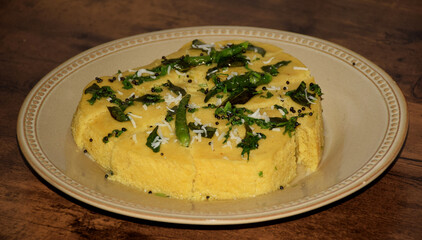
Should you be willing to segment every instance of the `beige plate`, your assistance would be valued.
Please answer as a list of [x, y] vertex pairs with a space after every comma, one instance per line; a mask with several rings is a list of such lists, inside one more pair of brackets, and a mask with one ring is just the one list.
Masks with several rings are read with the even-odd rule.
[[[276, 30], [248, 27], [212, 26], [168, 30], [138, 35], [104, 44], [79, 54], [62, 64], [44, 77], [30, 92], [21, 109], [18, 121], [18, 138], [23, 153], [30, 164], [45, 180], [69, 195], [84, 202], [109, 211], [133, 217], [166, 222], [209, 225], [218, 224], [236, 224], [256, 222], [286, 217], [309, 211], [328, 204], [349, 195], [363, 187], [380, 175], [393, 161], [401, 148], [407, 132], [407, 107], [404, 97], [395, 82], [381, 69], [365, 58], [345, 48], [317, 38]], [[226, 201], [194, 202], [160, 197], [133, 190], [104, 179], [104, 172], [77, 149], [70, 134], [71, 121], [84, 87], [96, 76], [115, 74], [119, 69], [124, 70], [147, 64], [154, 60], [177, 50], [184, 44], [196, 38], [209, 42], [234, 39], [241, 39], [269, 43], [280, 47], [300, 60], [308, 67], [322, 88], [326, 143], [323, 159], [318, 171], [308, 176], [299, 178], [284, 190], [248, 199]]]

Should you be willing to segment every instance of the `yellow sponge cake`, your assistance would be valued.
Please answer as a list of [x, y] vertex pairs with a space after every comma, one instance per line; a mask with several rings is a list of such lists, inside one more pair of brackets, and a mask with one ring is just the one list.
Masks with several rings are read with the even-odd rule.
[[311, 172], [316, 170], [321, 159], [323, 142], [323, 131], [321, 101], [321, 90], [307, 68], [297, 59], [277, 47], [268, 44], [244, 41], [225, 41], [214, 43], [205, 43], [199, 40], [194, 40], [175, 52], [146, 66], [117, 73], [112, 76], [98, 77], [86, 86], [72, 122], [72, 133], [77, 146], [91, 155], [94, 160], [106, 170], [108, 178], [150, 193], [177, 198], [194, 200], [247, 198], [274, 191], [287, 185], [296, 175], [298, 165], [302, 165]]

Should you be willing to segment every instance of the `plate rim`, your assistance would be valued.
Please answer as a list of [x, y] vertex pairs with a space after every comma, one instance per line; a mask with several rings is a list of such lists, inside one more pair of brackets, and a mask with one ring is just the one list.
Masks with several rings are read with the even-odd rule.
[[[329, 204], [352, 194], [372, 182], [387, 169], [396, 158], [402, 147], [408, 131], [408, 118], [407, 103], [403, 94], [397, 84], [385, 71], [369, 60], [349, 49], [328, 41], [307, 35], [274, 29], [243, 26], [198, 26], [194, 27], [177, 28], [144, 33], [114, 40], [86, 50], [70, 58], [52, 70], [37, 82], [26, 97], [20, 109], [17, 124], [17, 136], [21, 150], [30, 166], [47, 182], [61, 191], [74, 198], [95, 207], [119, 214], [148, 220], [181, 224], [216, 225], [241, 224], [259, 222], [288, 217], [313, 210]], [[63, 73], [64, 67], [89, 54], [97, 53], [107, 47], [120, 45], [120, 49], [128, 49], [131, 43], [135, 46], [149, 42], [138, 43], [134, 40], [144, 39], [159, 40], [164, 36], [163, 40], [177, 39], [181, 37], [220, 36], [234, 37], [233, 32], [237, 33], [236, 37], [248, 37], [247, 34], [253, 34], [249, 37], [268, 38], [275, 41], [275, 35], [290, 43], [307, 40], [309, 45], [313, 42], [312, 47], [321, 44], [325, 47], [334, 49], [340, 52], [333, 52], [334, 56], [341, 54], [346, 54], [354, 57], [353, 60], [358, 67], [369, 66], [378, 76], [382, 76], [384, 80], [381, 84], [387, 84], [399, 106], [393, 109], [400, 119], [396, 123], [396, 133], [388, 151], [384, 152], [384, 157], [374, 165], [361, 178], [348, 184], [341, 192], [337, 190], [313, 200], [314, 204], [305, 202], [288, 207], [291, 211], [273, 210], [266, 214], [247, 213], [234, 216], [197, 216], [180, 214], [158, 213], [151, 214], [129, 206], [118, 206], [114, 203], [100, 201], [94, 196], [87, 195], [79, 189], [69, 188], [69, 182], [63, 182], [45, 168], [41, 162], [49, 160], [42, 157], [42, 151], [34, 153], [31, 149], [31, 145], [27, 140], [26, 134], [36, 134], [34, 129], [27, 129], [25, 123], [28, 119], [28, 110], [35, 110], [31, 106], [36, 95], [48, 81], [52, 81], [50, 91], [61, 82], [52, 80], [57, 74]], [[323, 191], [326, 191], [349, 179], [369, 163], [365, 164], [344, 180]], [[318, 49], [327, 53], [332, 49]], [[95, 55], [88, 62], [97, 60]], [[173, 38], [164, 38], [169, 35]], [[56, 167], [55, 171], [61, 172]], [[381, 151], [377, 149], [377, 154]]]

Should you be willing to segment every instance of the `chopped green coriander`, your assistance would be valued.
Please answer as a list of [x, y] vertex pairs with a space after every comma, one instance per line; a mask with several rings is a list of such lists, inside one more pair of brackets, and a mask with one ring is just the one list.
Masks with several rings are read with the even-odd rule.
[[205, 109], [211, 108], [209, 109], [215, 109], [218, 107], [214, 104], [208, 104], [207, 106], [201, 107]]
[[175, 118], [173, 117], [176, 113], [176, 111], [178, 106], [176, 106], [172, 107], [173, 108], [167, 110], [167, 115], [166, 113], [165, 121], [169, 122], [173, 120]]
[[158, 86], [155, 86], [151, 88], [151, 91], [154, 92], [159, 93], [163, 91], [163, 89], [162, 88]]
[[157, 192], [158, 193], [154, 193], [154, 195], [161, 197], [170, 197], [166, 194]]
[[261, 139], [265, 139], [266, 137], [264, 134], [260, 133], [254, 134], [252, 131], [252, 130], [249, 125], [245, 123], [244, 125], [246, 130], [245, 136], [242, 140], [237, 146], [238, 147], [242, 148], [242, 152], [241, 154], [243, 157], [245, 153], [248, 155], [247, 158], [249, 160], [250, 151], [258, 148], [259, 146], [258, 141]]
[[187, 110], [189, 113], [193, 113], [199, 110], [199, 108], [189, 108], [188, 106]]
[[132, 89], [133, 87], [133, 86], [129, 79], [128, 78], [124, 78], [123, 82], [122, 80], [123, 88], [124, 89]]
[[323, 94], [321, 89], [319, 85], [318, 84], [310, 83], [309, 88], [312, 91], [318, 96], [322, 96]]
[[267, 98], [268, 99], [272, 97], [274, 95], [270, 92], [268, 92], [267, 91], [266, 96], [261, 95], [260, 97], [263, 98]]

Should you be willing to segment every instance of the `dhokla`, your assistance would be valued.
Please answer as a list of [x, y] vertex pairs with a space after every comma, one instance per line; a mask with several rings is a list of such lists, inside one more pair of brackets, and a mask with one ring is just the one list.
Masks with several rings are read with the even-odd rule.
[[155, 61], [149, 65], [125, 71], [118, 70], [114, 75], [97, 77], [85, 87], [72, 122], [71, 128], [76, 145], [91, 156], [98, 164], [106, 170], [108, 179], [162, 196], [193, 200], [246, 198], [268, 193], [284, 187], [296, 177], [299, 164], [310, 172], [316, 171], [320, 161], [324, 142], [320, 88], [304, 64], [278, 47], [264, 43], [234, 40], [206, 44], [200, 40], [193, 40], [176, 52]]

